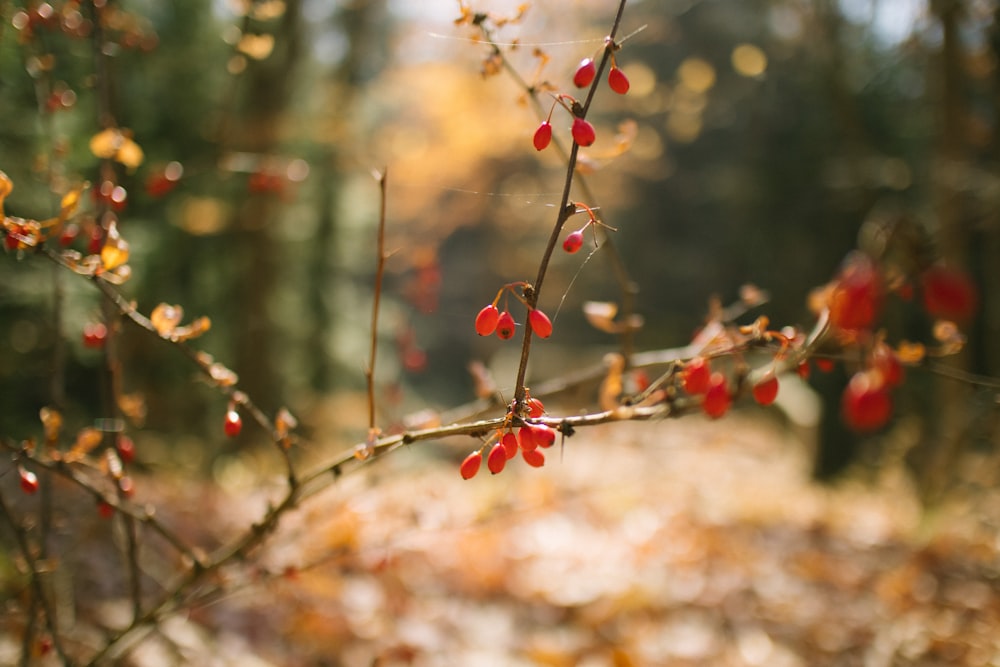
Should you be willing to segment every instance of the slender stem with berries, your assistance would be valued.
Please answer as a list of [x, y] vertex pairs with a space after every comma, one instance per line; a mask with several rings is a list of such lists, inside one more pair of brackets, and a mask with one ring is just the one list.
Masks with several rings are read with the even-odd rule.
[[[570, 203], [570, 199], [579, 151], [579, 145], [575, 140], [570, 151], [566, 171], [566, 176], [555, 222], [541, 259], [537, 276], [533, 284], [533, 288], [528, 297], [528, 303], [532, 308], [536, 306], [552, 255], [557, 245], [566, 220], [576, 212], [576, 207]], [[620, 26], [622, 17], [627, 0], [620, 0], [617, 12], [607, 39], [607, 44], [597, 69], [596, 75], [592, 81], [585, 100], [579, 109], [578, 118], [585, 118], [614, 47], [614, 39]], [[526, 399], [525, 379], [531, 346], [532, 332], [531, 327], [525, 327], [515, 389], [514, 399], [518, 406]]]

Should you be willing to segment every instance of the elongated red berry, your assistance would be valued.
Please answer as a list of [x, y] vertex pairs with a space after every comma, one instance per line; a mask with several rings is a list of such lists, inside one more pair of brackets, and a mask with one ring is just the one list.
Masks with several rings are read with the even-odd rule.
[[508, 431], [502, 436], [500, 441], [505, 449], [506, 456], [508, 460], [514, 458], [518, 452], [519, 444], [516, 436], [512, 431]]
[[579, 88], [584, 88], [590, 85], [593, 81], [596, 75], [596, 66], [593, 60], [589, 58], [584, 58], [579, 64], [573, 78], [574, 85]]
[[935, 265], [927, 270], [921, 277], [923, 304], [927, 313], [933, 317], [966, 322], [975, 314], [979, 302], [977, 289], [974, 281], [967, 273], [954, 268], [941, 265]]
[[732, 401], [727, 385], [725, 376], [721, 373], [713, 373], [710, 378], [708, 390], [705, 393], [702, 405], [703, 411], [710, 417], [714, 419], [722, 417], [728, 410]]
[[709, 362], [704, 357], [696, 357], [688, 362], [681, 373], [681, 378], [683, 389], [689, 394], [696, 395], [703, 394], [708, 390], [711, 373]]
[[225, 417], [224, 428], [225, 435], [229, 437], [235, 437], [240, 433], [242, 426], [242, 421], [239, 413], [235, 410], [228, 410]]
[[573, 254], [580, 250], [584, 241], [583, 231], [577, 230], [570, 233], [563, 242], [563, 249], [568, 253]]
[[491, 473], [495, 475], [501, 472], [504, 468], [508, 459], [507, 458], [506, 450], [503, 444], [497, 443], [491, 449], [487, 458], [487, 466]]
[[107, 335], [107, 328], [105, 324], [101, 322], [91, 322], [84, 325], [82, 338], [84, 346], [93, 349], [98, 349], [104, 346]]
[[544, 453], [537, 449], [529, 450], [522, 451], [522, 456], [527, 463], [536, 468], [544, 466], [545, 461]]
[[116, 449], [122, 461], [127, 464], [133, 462], [135, 455], [135, 446], [133, 440], [127, 435], [122, 434], [118, 436], [116, 444]]
[[505, 311], [499, 315], [496, 327], [496, 335], [503, 340], [508, 340], [514, 336], [516, 323], [509, 311]]
[[544, 424], [531, 425], [532, 435], [537, 446], [541, 448], [549, 448], [554, 444], [556, 437], [556, 430]]
[[469, 454], [463, 461], [460, 466], [460, 473], [463, 479], [470, 479], [476, 475], [481, 467], [482, 459], [482, 452], [478, 450]]
[[902, 383], [904, 376], [904, 369], [895, 351], [886, 343], [882, 342], [875, 346], [871, 355], [871, 367], [879, 372], [883, 383], [889, 388], [897, 386]]
[[536, 308], [531, 310], [528, 317], [529, 324], [535, 334], [542, 338], [547, 338], [551, 336], [553, 328], [551, 320], [540, 310]]
[[841, 414], [846, 425], [855, 432], [866, 433], [878, 430], [886, 424], [891, 416], [893, 407], [891, 397], [885, 385], [879, 385], [871, 374], [864, 372], [859, 372], [852, 377], [844, 391], [841, 403]]
[[536, 130], [533, 137], [533, 144], [536, 150], [540, 151], [546, 148], [550, 144], [552, 136], [552, 124], [548, 121], [544, 121]]
[[538, 442], [536, 441], [533, 429], [531, 425], [526, 425], [519, 428], [517, 437], [520, 447], [524, 451], [530, 451], [536, 449], [538, 446]]
[[18, 470], [19, 474], [21, 489], [28, 494], [34, 494], [39, 489], [39, 484], [37, 476], [31, 471], [19, 466]]
[[529, 416], [533, 418], [541, 417], [544, 414], [545, 410], [543, 402], [536, 398], [529, 398], [525, 403], [529, 411]]
[[496, 330], [500, 314], [495, 305], [490, 304], [483, 308], [478, 314], [475, 321], [475, 328], [478, 335], [483, 336], [487, 336], [492, 334]]
[[586, 147], [592, 145], [596, 138], [596, 133], [594, 128], [589, 122], [582, 118], [578, 117], [574, 119], [571, 130], [574, 141], [581, 146]]
[[756, 402], [764, 407], [774, 402], [778, 393], [779, 385], [777, 378], [773, 373], [769, 373], [752, 387], [752, 394]]
[[609, 87], [615, 92], [622, 95], [626, 94], [630, 87], [629, 80], [622, 70], [614, 66], [612, 66], [609, 72], [608, 81]]
[[883, 282], [875, 261], [865, 255], [855, 254], [847, 259], [838, 276], [829, 297], [829, 315], [831, 324], [845, 330], [859, 330], [871, 328], [880, 314], [884, 298]]

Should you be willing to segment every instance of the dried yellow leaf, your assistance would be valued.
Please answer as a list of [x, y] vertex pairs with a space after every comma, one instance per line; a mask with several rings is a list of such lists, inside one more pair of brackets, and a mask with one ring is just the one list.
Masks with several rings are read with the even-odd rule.
[[177, 327], [170, 336], [171, 340], [178, 342], [189, 340], [200, 336], [206, 332], [211, 328], [211, 321], [207, 316], [203, 316], [196, 319], [190, 324], [184, 327]]
[[120, 147], [123, 136], [117, 128], [107, 128], [93, 136], [90, 141], [90, 151], [97, 157], [103, 159], [112, 159]]
[[153, 310], [150, 316], [151, 323], [159, 335], [165, 337], [169, 336], [180, 323], [183, 317], [183, 308], [178, 305], [171, 305], [164, 303], [159, 303]]
[[40, 411], [40, 417], [45, 435], [47, 444], [54, 444], [58, 439], [63, 422], [62, 414], [53, 408], [43, 407]]
[[127, 133], [118, 128], [107, 128], [93, 136], [90, 141], [90, 150], [97, 157], [103, 159], [112, 159], [124, 165], [130, 169], [134, 169], [142, 163], [144, 156], [142, 149]]
[[96, 428], [88, 427], [79, 431], [75, 442], [71, 449], [67, 452], [63, 458], [64, 461], [71, 462], [82, 460], [95, 448], [103, 441], [103, 433]]
[[924, 345], [918, 342], [903, 341], [899, 345], [896, 354], [900, 363], [909, 365], [921, 363], [926, 355], [926, 349]]
[[613, 321], [618, 311], [617, 304], [610, 302], [604, 302], [588, 301], [583, 304], [583, 312], [589, 324], [598, 330], [610, 333], [617, 333], [619, 329], [618, 325]]
[[211, 364], [208, 368], [208, 372], [211, 378], [217, 382], [221, 386], [230, 386], [235, 385], [238, 381], [238, 375], [228, 368], [218, 362]]
[[5, 199], [13, 189], [13, 183], [9, 177], [4, 172], [0, 171], [0, 217], [3, 217], [3, 204]]
[[112, 221], [108, 227], [104, 244], [100, 252], [100, 256], [102, 267], [107, 271], [111, 271], [126, 264], [129, 258], [129, 245], [121, 236], [117, 229], [117, 225]]
[[144, 157], [144, 153], [138, 144], [130, 138], [126, 137], [115, 156], [115, 160], [127, 167], [128, 169], [133, 170], [142, 164]]
[[264, 60], [270, 55], [274, 47], [274, 36], [267, 34], [253, 34], [249, 33], [243, 35], [237, 45], [237, 50], [251, 58], [258, 60]]

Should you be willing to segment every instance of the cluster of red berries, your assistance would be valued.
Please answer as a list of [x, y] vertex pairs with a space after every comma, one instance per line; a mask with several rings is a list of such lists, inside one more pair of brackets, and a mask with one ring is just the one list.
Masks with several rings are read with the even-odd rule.
[[879, 342], [873, 348], [868, 358], [866, 367], [853, 375], [844, 390], [841, 400], [841, 416], [845, 424], [855, 432], [866, 433], [878, 430], [887, 424], [892, 414], [893, 406], [891, 390], [902, 383], [904, 374], [903, 367], [896, 353], [884, 342]]
[[[494, 436], [482, 447], [469, 454], [460, 464], [460, 473], [463, 479], [470, 479], [476, 475], [481, 468], [485, 449], [490, 449], [486, 455], [487, 467], [493, 475], [501, 472], [506, 466], [507, 462], [515, 457], [519, 451], [526, 463], [534, 467], [542, 467], [545, 462], [544, 453], [540, 450], [552, 447], [556, 437], [556, 430], [544, 424], [534, 424], [526, 422], [515, 432], [509, 425], [498, 429]], [[544, 413], [544, 406], [538, 399], [528, 398], [526, 404], [529, 418], [541, 417]]]
[[[710, 360], [703, 357], [695, 357], [686, 363], [680, 373], [681, 388], [690, 395], [702, 397], [701, 407], [704, 413], [714, 419], [720, 418], [727, 413], [733, 402], [733, 396], [729, 388], [727, 378], [723, 373], [712, 370]], [[779, 382], [773, 371], [767, 371], [751, 388], [751, 393], [755, 401], [763, 407], [775, 402], [779, 388]]]
[[[536, 150], [541, 151], [551, 143], [553, 129], [551, 118], [556, 105], [560, 105], [572, 115], [571, 135], [575, 143], [583, 147], [591, 146], [596, 139], [596, 132], [592, 124], [583, 117], [583, 110], [579, 102], [569, 95], [561, 94], [556, 97], [548, 116], [536, 130], [533, 136], [533, 144]], [[597, 67], [593, 58], [585, 58], [578, 66], [573, 77], [574, 85], [578, 88], [587, 88], [592, 84], [597, 73]], [[611, 66], [608, 77], [608, 85], [614, 92], [623, 95], [628, 92], [630, 85], [628, 78], [621, 69], [617, 67], [613, 52], [611, 58]]]
[[117, 212], [121, 212], [125, 209], [128, 195], [126, 189], [110, 180], [103, 180], [99, 186], [92, 189], [91, 193], [95, 204], [102, 205], [112, 209]]
[[[902, 382], [903, 367], [898, 355], [891, 347], [873, 333], [882, 311], [889, 287], [880, 265], [868, 255], [856, 253], [848, 257], [828, 289], [826, 301], [831, 324], [844, 335], [846, 340], [858, 342], [868, 347], [864, 367], [853, 374], [841, 397], [841, 416], [847, 426], [856, 432], [866, 433], [878, 430], [887, 424], [894, 410], [891, 390]], [[923, 310], [933, 319], [965, 321], [971, 318], [979, 302], [974, 283], [965, 273], [942, 265], [934, 265], [921, 272], [919, 279]], [[903, 299], [912, 299], [912, 286], [902, 282], [893, 289]]]
[[553, 329], [553, 325], [549, 317], [542, 311], [530, 305], [524, 297], [514, 290], [519, 286], [525, 291], [530, 290], [530, 285], [520, 282], [506, 285], [499, 291], [494, 301], [483, 308], [477, 315], [475, 322], [475, 330], [479, 336], [488, 336], [494, 333], [502, 340], [508, 340], [513, 337], [517, 324], [506, 305], [502, 311], [496, 306], [503, 294], [513, 294], [515, 298], [523, 303], [528, 311], [528, 323], [534, 333], [543, 339], [551, 336]]

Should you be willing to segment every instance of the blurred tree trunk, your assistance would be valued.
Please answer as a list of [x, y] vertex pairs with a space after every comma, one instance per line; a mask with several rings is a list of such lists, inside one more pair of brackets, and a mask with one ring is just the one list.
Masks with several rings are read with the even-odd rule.
[[324, 139], [329, 139], [317, 177], [321, 179], [320, 209], [316, 237], [310, 247], [307, 289], [307, 301], [313, 318], [306, 342], [306, 347], [310, 371], [309, 384], [314, 391], [325, 392], [334, 388], [337, 375], [329, 348], [335, 322], [333, 316], [335, 304], [331, 303], [332, 286], [337, 277], [332, 261], [336, 256], [336, 233], [343, 152], [338, 143], [350, 135], [350, 111], [354, 106], [360, 88], [380, 71], [384, 56], [381, 51], [389, 44], [385, 0], [359, 0], [345, 4], [331, 17], [347, 43], [346, 53], [331, 75], [333, 104], [325, 110]]
[[[935, 232], [940, 258], [948, 264], [957, 268], [968, 268], [970, 256], [967, 202], [958, 178], [969, 170], [971, 156], [966, 143], [967, 91], [964, 79], [961, 23], [966, 11], [964, 0], [931, 0], [931, 10], [941, 28], [942, 41], [940, 51], [929, 71], [932, 99], [937, 99], [937, 143], [932, 163], [933, 189], [931, 193], [937, 226]], [[954, 464], [968, 438], [969, 406], [972, 390], [968, 385], [948, 378], [939, 377], [933, 398], [935, 410], [930, 415], [930, 423], [925, 435], [927, 450], [920, 481], [925, 500], [933, 502], [939, 498], [955, 469]], [[967, 347], [962, 353], [947, 358], [940, 362], [968, 371], [970, 352]]]
[[[236, 231], [236, 251], [240, 259], [234, 297], [239, 309], [239, 316], [245, 324], [236, 335], [236, 366], [243, 388], [263, 406], [274, 406], [283, 392], [276, 356], [278, 327], [270, 320], [269, 309], [279, 275], [279, 256], [271, 228], [282, 201], [272, 192], [250, 192], [237, 210]], [[295, 90], [295, 73], [302, 54], [303, 31], [300, 0], [287, 0], [285, 12], [274, 29], [274, 50], [268, 57], [260, 61], [248, 60], [243, 82], [244, 88], [239, 108], [244, 112], [236, 119], [230, 142], [232, 148], [266, 158], [281, 149], [282, 133]]]

